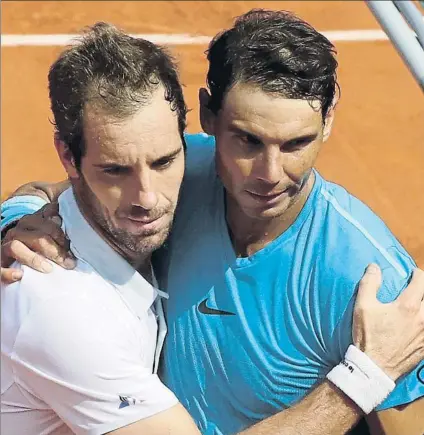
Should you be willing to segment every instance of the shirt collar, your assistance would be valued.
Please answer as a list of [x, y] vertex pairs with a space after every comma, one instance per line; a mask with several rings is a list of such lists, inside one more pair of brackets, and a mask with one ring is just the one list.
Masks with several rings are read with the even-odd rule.
[[[168, 298], [167, 293], [161, 291], [153, 286], [104, 240], [100, 236], [91, 226], [82, 214], [75, 199], [72, 188], [69, 188], [59, 196], [59, 213], [63, 220], [62, 227], [71, 242], [71, 249], [75, 256], [89, 264], [101, 276], [115, 287], [121, 294], [126, 301], [130, 308], [142, 314], [148, 310], [158, 296]], [[156, 280], [153, 274], [154, 284]]]

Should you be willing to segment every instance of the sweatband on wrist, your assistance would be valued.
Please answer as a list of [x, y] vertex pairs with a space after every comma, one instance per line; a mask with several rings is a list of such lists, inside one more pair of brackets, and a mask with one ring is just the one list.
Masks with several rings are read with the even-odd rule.
[[364, 353], [353, 345], [350, 345], [342, 362], [331, 370], [327, 375], [327, 379], [335, 385], [348, 396], [367, 414], [374, 410], [379, 404], [383, 402], [394, 389], [396, 385], [394, 381]]
[[5, 201], [1, 205], [1, 231], [12, 223], [22, 218], [23, 216], [34, 213], [48, 203], [47, 201], [37, 196], [33, 195], [22, 195], [13, 197]]

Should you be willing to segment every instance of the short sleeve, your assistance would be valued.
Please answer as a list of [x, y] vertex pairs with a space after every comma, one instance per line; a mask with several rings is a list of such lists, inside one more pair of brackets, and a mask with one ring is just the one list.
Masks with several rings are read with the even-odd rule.
[[42, 400], [77, 434], [98, 434], [111, 431], [159, 413], [177, 404], [177, 400], [173, 393], [163, 385], [157, 376], [143, 362], [143, 345], [131, 322], [113, 315], [103, 306], [87, 298], [71, 296], [45, 300], [33, 307], [22, 325], [16, 340], [12, 358], [15, 381], [30, 392]]

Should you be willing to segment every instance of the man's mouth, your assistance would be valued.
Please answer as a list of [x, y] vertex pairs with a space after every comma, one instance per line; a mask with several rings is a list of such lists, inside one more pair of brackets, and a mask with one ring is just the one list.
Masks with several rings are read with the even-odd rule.
[[167, 215], [166, 213], [159, 216], [151, 217], [147, 217], [145, 216], [141, 217], [137, 217], [131, 216], [120, 218], [121, 221], [126, 229], [131, 232], [142, 235], [143, 233], [148, 234], [155, 233], [160, 231], [167, 226]]
[[277, 199], [284, 195], [284, 194], [288, 192], [289, 188], [288, 186], [286, 189], [280, 191], [275, 193], [273, 192], [269, 192], [265, 194], [261, 194], [253, 191], [247, 190], [245, 191], [248, 193], [254, 198], [260, 201], [269, 202]]
[[129, 216], [125, 218], [131, 221], [144, 224], [148, 224], [153, 222], [160, 218], [162, 216], [150, 217], [139, 217]]

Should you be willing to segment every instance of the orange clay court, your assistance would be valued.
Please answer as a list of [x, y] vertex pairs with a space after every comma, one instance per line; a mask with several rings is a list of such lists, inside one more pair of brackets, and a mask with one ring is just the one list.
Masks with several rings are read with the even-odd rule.
[[[332, 136], [324, 148], [318, 162], [318, 168], [325, 177], [344, 186], [378, 213], [406, 247], [420, 266], [424, 267], [424, 101], [421, 91], [390, 42], [391, 41], [363, 41], [335, 42], [339, 55], [339, 81], [343, 91]], [[292, 10], [321, 31], [379, 29], [378, 24], [363, 1], [336, 1], [213, 1], [182, 2], [178, 1], [127, 2], [57, 1], [9, 1], [1, 3], [2, 35], [59, 34], [78, 33], [81, 28], [97, 21], [108, 21], [132, 33], [173, 35], [182, 33], [200, 36], [211, 36], [231, 23], [234, 17], [254, 7]], [[1, 174], [1, 194], [3, 198], [21, 184], [34, 180], [57, 181], [64, 178], [64, 173], [54, 150], [47, 89], [48, 68], [63, 47], [2, 46], [1, 81], [1, 133], [2, 151]], [[190, 45], [176, 45], [171, 48], [179, 60], [187, 101], [190, 108], [188, 132], [200, 131], [197, 106], [197, 89], [205, 84], [206, 62], [204, 52], [208, 45], [199, 43]]]

